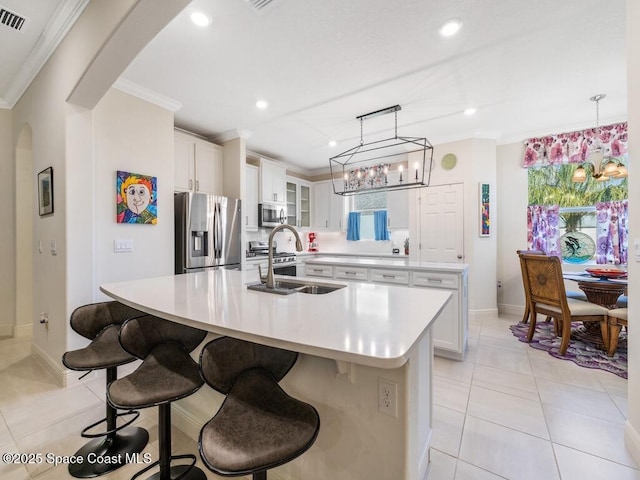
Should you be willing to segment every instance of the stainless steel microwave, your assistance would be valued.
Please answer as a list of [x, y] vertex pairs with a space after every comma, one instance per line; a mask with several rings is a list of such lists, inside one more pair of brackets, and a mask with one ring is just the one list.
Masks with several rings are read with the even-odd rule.
[[287, 218], [286, 204], [278, 203], [260, 203], [258, 206], [258, 227], [275, 227], [285, 223]]

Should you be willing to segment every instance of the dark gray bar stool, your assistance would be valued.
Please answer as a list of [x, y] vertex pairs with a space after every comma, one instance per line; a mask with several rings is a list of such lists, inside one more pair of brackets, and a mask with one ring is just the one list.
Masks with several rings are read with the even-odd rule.
[[[197, 364], [189, 355], [206, 337], [207, 332], [148, 315], [124, 322], [120, 332], [120, 342], [125, 350], [143, 361], [141, 365], [132, 373], [110, 384], [107, 390], [107, 398], [116, 408], [144, 408], [158, 406], [159, 460], [149, 465], [134, 475], [132, 480], [159, 465], [159, 471], [148, 479], [170, 480], [206, 480], [204, 472], [195, 466], [196, 455], [171, 455], [171, 402], [195, 393], [203, 384]], [[192, 463], [171, 466], [171, 461], [189, 459]]]
[[208, 343], [201, 352], [200, 365], [202, 375], [206, 383], [227, 397], [216, 414], [202, 429], [199, 438], [199, 451], [204, 464], [216, 474], [226, 476], [239, 476], [252, 474], [254, 480], [266, 480], [268, 470], [293, 460], [312, 446], [318, 434], [320, 421], [316, 409], [312, 406], [289, 396], [277, 383], [289, 372], [297, 359], [297, 353], [222, 336]]
[[[70, 316], [70, 325], [75, 332], [92, 341], [87, 347], [65, 353], [62, 358], [63, 364], [69, 369], [89, 372], [100, 369], [106, 369], [106, 386], [117, 378], [117, 367], [137, 359], [122, 349], [117, 335], [123, 322], [130, 318], [144, 315], [144, 313], [114, 301], [80, 306]], [[133, 411], [118, 414], [113, 406], [106, 402], [106, 418], [86, 427], [81, 434], [84, 438], [93, 438], [74, 454], [84, 458], [83, 463], [70, 463], [68, 472], [76, 478], [92, 478], [112, 471], [125, 464], [125, 454], [140, 453], [148, 443], [149, 434], [144, 428], [128, 426], [139, 417], [139, 412]], [[89, 454], [123, 459], [115, 463], [89, 462], [87, 458]], [[90, 433], [91, 430], [103, 422], [106, 422], [106, 431], [101, 433]], [[123, 425], [117, 427], [117, 418], [123, 416], [132, 417]]]

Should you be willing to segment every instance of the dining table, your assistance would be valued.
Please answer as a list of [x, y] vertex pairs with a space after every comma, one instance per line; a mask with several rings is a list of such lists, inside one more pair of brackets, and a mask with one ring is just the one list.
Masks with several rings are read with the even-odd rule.
[[627, 286], [628, 282], [626, 277], [611, 278], [599, 276], [595, 276], [590, 273], [586, 272], [563, 272], [563, 278], [567, 280], [576, 281], [578, 286], [585, 294], [588, 301], [605, 307], [609, 309], [613, 309], [617, 308], [617, 302], [620, 296], [627, 294]]

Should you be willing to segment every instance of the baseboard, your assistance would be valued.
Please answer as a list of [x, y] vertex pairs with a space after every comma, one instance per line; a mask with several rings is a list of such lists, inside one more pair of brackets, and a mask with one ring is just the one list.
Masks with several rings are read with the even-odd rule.
[[176, 403], [172, 403], [172, 424], [176, 425], [179, 429], [191, 438], [197, 441], [202, 427], [211, 418], [202, 419], [192, 413]]
[[473, 310], [469, 310], [469, 320], [481, 320], [486, 319], [497, 318], [498, 314], [498, 310], [496, 307], [495, 309]]
[[498, 310], [499, 314], [513, 316], [523, 317], [524, 313], [524, 306], [513, 305], [507, 304], [498, 304]]
[[17, 325], [15, 328], [14, 332], [14, 336], [18, 337], [22, 337], [31, 336], [33, 332], [33, 326], [30, 322], [29, 324]]
[[59, 364], [55, 361], [42, 349], [34, 342], [31, 342], [31, 352], [35, 360], [39, 362], [45, 369], [51, 373], [55, 380], [57, 385], [63, 388], [69, 386], [68, 378], [71, 373], [78, 373], [67, 370], [63, 370]]
[[9, 337], [13, 337], [14, 326], [12, 325], [0, 325], [0, 337], [9, 336]]
[[625, 424], [624, 433], [625, 444], [626, 448], [632, 456], [636, 462], [636, 463], [640, 464], [640, 435], [631, 424], [628, 420]]

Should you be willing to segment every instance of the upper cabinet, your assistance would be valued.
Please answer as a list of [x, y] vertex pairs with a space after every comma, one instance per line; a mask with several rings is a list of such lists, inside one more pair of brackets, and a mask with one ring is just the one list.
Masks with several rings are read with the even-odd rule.
[[343, 230], [345, 227], [344, 196], [333, 193], [333, 186], [331, 181], [323, 181], [313, 183], [313, 203], [312, 228], [322, 230]]
[[275, 202], [282, 203], [286, 203], [286, 168], [284, 165], [262, 158], [260, 160], [260, 199], [261, 203]]
[[[409, 229], [409, 194], [410, 190], [389, 190], [387, 194], [388, 228], [392, 230], [397, 229]], [[392, 180], [392, 173], [390, 171], [389, 176], [390, 181], [396, 181], [394, 177]], [[397, 176], [398, 174], [394, 172], [393, 176]]]
[[259, 168], [251, 165], [246, 165], [246, 194], [243, 209], [245, 216], [246, 231], [256, 231], [258, 228], [258, 203], [259, 175]]
[[309, 228], [311, 225], [311, 183], [294, 177], [286, 177], [286, 192], [287, 214], [287, 224], [301, 228]]
[[218, 195], [223, 195], [223, 148], [219, 146], [183, 132], [174, 132], [174, 191], [186, 191]]

